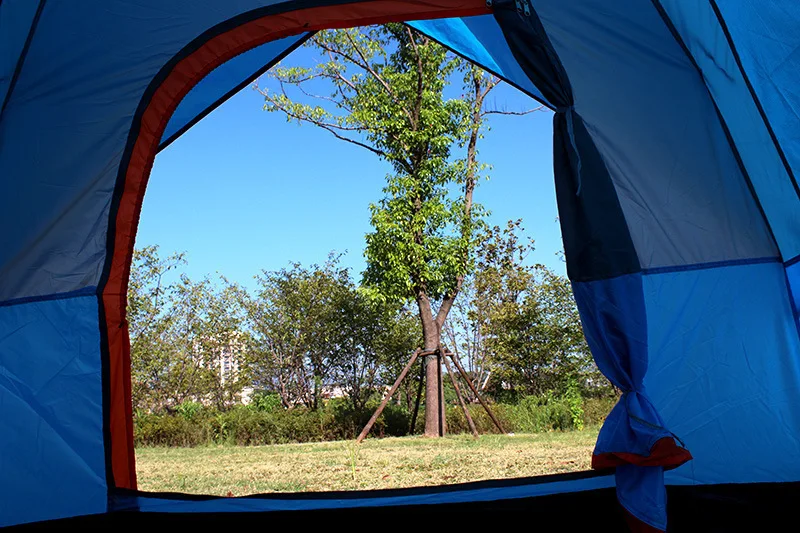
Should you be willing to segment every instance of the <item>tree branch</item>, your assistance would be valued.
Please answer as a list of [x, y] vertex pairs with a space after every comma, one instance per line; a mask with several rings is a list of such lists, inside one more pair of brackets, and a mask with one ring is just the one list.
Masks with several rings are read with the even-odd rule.
[[357, 44], [353, 39], [349, 32], [344, 31], [344, 34], [363, 62], [359, 65], [365, 70], [381, 85], [393, 101], [409, 118], [411, 121], [411, 114], [406, 108], [401, 105], [390, 86], [369, 64], [369, 62]]
[[493, 115], [500, 115], [523, 116], [535, 112], [543, 110], [545, 106], [540, 106], [524, 111], [514, 111], [494, 110], [490, 110], [482, 112], [482, 116]]

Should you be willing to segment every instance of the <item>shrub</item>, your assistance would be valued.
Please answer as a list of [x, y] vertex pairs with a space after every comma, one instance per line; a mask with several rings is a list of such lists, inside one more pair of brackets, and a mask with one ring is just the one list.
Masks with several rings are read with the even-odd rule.
[[258, 411], [268, 412], [270, 413], [275, 412], [283, 408], [280, 396], [276, 393], [270, 393], [259, 391], [253, 394], [251, 403], [250, 403], [249, 407]]
[[[239, 406], [223, 411], [187, 403], [180, 406], [171, 414], [152, 414], [137, 412], [134, 427], [135, 445], [143, 446], [257, 445], [353, 439], [358, 435], [378, 405], [378, 398], [368, 402], [364, 408], [357, 409], [345, 399], [331, 400], [318, 410], [299, 407], [289, 410], [270, 406], [269, 399], [255, 406]], [[524, 397], [515, 404], [492, 404], [491, 408], [505, 431], [523, 433], [577, 429], [584, 425], [599, 425], [615, 403], [616, 398], [583, 399], [569, 393], [560, 398], [549, 395]], [[372, 436], [404, 436], [408, 434], [411, 416], [406, 407], [389, 403], [371, 431]], [[470, 431], [460, 405], [447, 405], [447, 430], [449, 434], [466, 433]], [[498, 432], [482, 406], [475, 404], [467, 406], [479, 432], [483, 434]], [[422, 410], [416, 424], [419, 431], [425, 423]]]
[[137, 445], [164, 446], [193, 446], [207, 441], [208, 436], [203, 428], [204, 424], [199, 424], [196, 420], [191, 421], [182, 416], [167, 414], [149, 414], [137, 417], [134, 427], [134, 440]]
[[187, 420], [193, 419], [203, 408], [202, 404], [194, 401], [186, 400], [177, 406], [176, 409], [177, 413]]
[[596, 426], [602, 424], [609, 413], [616, 403], [617, 401], [617, 397], [605, 397], [603, 398], [589, 398], [584, 400], [583, 411], [584, 409], [584, 423], [587, 425]]
[[568, 380], [567, 388], [563, 399], [566, 403], [569, 409], [572, 420], [572, 426], [578, 430], [583, 430], [584, 426], [584, 417], [583, 402], [577, 381], [572, 375]]

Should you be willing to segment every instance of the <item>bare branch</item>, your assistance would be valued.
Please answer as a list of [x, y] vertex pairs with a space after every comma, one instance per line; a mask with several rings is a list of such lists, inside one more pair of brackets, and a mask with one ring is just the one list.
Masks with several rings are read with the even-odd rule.
[[538, 106], [538, 107], [523, 111], [516, 111], [494, 110], [489, 110], [482, 113], [483, 116], [490, 115], [501, 115], [522, 116], [527, 115], [534, 112], [540, 111], [546, 108], [543, 106]]
[[344, 136], [338, 133], [335, 129], [331, 128], [326, 124], [309, 121], [310, 122], [333, 134], [336, 138], [364, 148], [377, 155], [383, 158], [388, 159], [387, 154], [383, 151], [375, 148], [367, 144], [361, 142], [357, 140]]
[[389, 159], [385, 152], [374, 147], [339, 133], [341, 131], [361, 131], [361, 128], [352, 126], [350, 127], [314, 119], [294, 112], [273, 99], [264, 91], [258, 91], [267, 98], [279, 111], [283, 112], [286, 116], [302, 122], [307, 122], [323, 129], [333, 134], [336, 138], [364, 148], [377, 155], [385, 159]]

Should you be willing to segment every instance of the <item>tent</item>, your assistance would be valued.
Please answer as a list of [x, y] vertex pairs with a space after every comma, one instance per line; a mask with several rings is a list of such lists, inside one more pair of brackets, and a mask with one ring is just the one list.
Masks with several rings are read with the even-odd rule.
[[[350, 509], [388, 513], [409, 510], [515, 508], [538, 517], [567, 512], [565, 523], [627, 524], [643, 531], [716, 523], [788, 513], [800, 479], [800, 345], [797, 310], [800, 296], [800, 52], [800, 4], [795, 0], [231, 0], [94, 0], [4, 0], [0, 1], [0, 487], [0, 526], [85, 516], [139, 524], [224, 516], [229, 520], [293, 511], [343, 513]], [[430, 489], [225, 498], [205, 498], [137, 492], [133, 449], [128, 335], [125, 318], [126, 286], [142, 199], [155, 154], [244, 85], [320, 29], [403, 21], [498, 75], [554, 110], [554, 175], [567, 264], [588, 342], [599, 367], [624, 393], [603, 426], [592, 459], [595, 472]]]

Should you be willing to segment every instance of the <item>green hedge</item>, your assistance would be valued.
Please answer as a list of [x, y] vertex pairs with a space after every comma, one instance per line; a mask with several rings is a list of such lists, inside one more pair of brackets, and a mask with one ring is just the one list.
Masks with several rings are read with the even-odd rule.
[[[523, 433], [534, 433], [550, 431], [561, 431], [577, 429], [573, 415], [574, 409], [569, 400], [527, 397], [514, 404], [492, 404], [490, 407], [503, 428], [506, 432]], [[616, 399], [583, 399], [581, 418], [585, 426], [595, 426], [601, 424], [613, 406]], [[469, 428], [460, 406], [447, 406], [447, 432], [452, 433], [469, 433]], [[479, 405], [469, 405], [469, 410], [479, 433], [497, 433], [498, 431], [484, 409]]]
[[[134, 438], [136, 446], [190, 446], [220, 444], [243, 445], [262, 445], [352, 439], [358, 434], [367, 422], [377, 405], [369, 404], [365, 409], [357, 410], [340, 401], [330, 401], [320, 410], [312, 410], [304, 408], [263, 410], [248, 406], [238, 406], [226, 411], [218, 411], [211, 409], [189, 409], [179, 408], [176, 413], [162, 414], [139, 414], [135, 417]], [[411, 419], [406, 411], [394, 405], [388, 405], [371, 432], [375, 436], [402, 436], [407, 434]]]
[[[343, 400], [333, 400], [317, 411], [301, 408], [289, 410], [278, 407], [238, 406], [226, 411], [218, 411], [193, 404], [180, 406], [173, 414], [152, 414], [140, 413], [135, 417], [134, 436], [136, 446], [167, 446], [182, 447], [204, 445], [260, 445], [354, 439], [365, 425], [377, 406], [377, 401], [371, 402], [363, 409], [355, 409]], [[492, 409], [506, 432], [524, 433], [575, 429], [575, 404], [566, 399], [527, 397], [515, 404], [492, 404]], [[404, 408], [390, 403], [378, 420], [370, 434], [375, 437], [408, 435], [411, 414]], [[580, 414], [585, 425], [598, 425], [614, 405], [614, 399], [586, 399], [581, 402]], [[448, 405], [447, 410], [447, 430], [450, 434], [470, 432], [462, 411], [458, 405]], [[480, 433], [497, 433], [496, 429], [481, 405], [469, 405], [470, 412]], [[422, 431], [423, 417], [421, 412], [417, 422], [417, 434]]]

